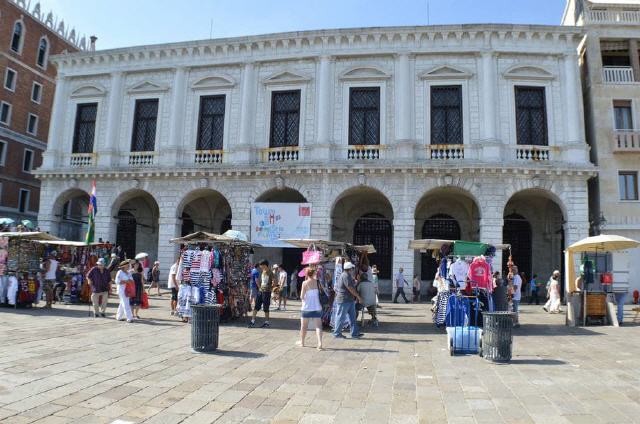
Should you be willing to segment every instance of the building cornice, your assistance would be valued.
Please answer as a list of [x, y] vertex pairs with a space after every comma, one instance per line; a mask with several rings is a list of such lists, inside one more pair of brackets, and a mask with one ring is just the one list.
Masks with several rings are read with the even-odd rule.
[[262, 35], [131, 47], [91, 52], [82, 52], [52, 56], [51, 60], [61, 71], [73, 73], [74, 67], [85, 74], [98, 69], [128, 68], [139, 69], [152, 62], [158, 67], [171, 67], [186, 62], [193, 66], [204, 66], [208, 64], [239, 63], [247, 61], [281, 60], [285, 57], [297, 58], [324, 55], [338, 56], [347, 54], [395, 54], [400, 49], [409, 54], [455, 51], [462, 49], [476, 50], [489, 45], [494, 49], [509, 48], [509, 44], [517, 43], [539, 47], [530, 50], [535, 53], [551, 53], [558, 48], [576, 48], [582, 36], [582, 30], [575, 27], [534, 25], [482, 24], [461, 25], [343, 29], [294, 32]]
[[332, 165], [309, 163], [286, 167], [282, 166], [275, 167], [266, 165], [238, 166], [224, 165], [214, 168], [203, 169], [199, 168], [172, 169], [154, 168], [120, 170], [106, 169], [94, 169], [38, 170], [32, 171], [37, 178], [44, 180], [62, 180], [70, 178], [85, 178], [114, 179], [143, 178], [162, 179], [208, 177], [238, 177], [278, 175], [359, 174], [407, 174], [433, 176], [456, 175], [498, 175], [502, 177], [513, 176], [527, 176], [531, 178], [556, 178], [561, 176], [587, 179], [597, 176], [598, 168], [592, 165], [576, 167], [562, 166], [555, 162], [549, 165], [535, 166], [523, 163], [511, 166], [480, 164], [472, 164], [459, 166], [454, 169], [447, 163], [442, 163], [425, 165], [421, 164], [397, 164], [381, 165], [368, 163], [356, 164]]
[[47, 146], [44, 142], [38, 140], [26, 135], [21, 134], [10, 129], [5, 127], [0, 126], [0, 136], [23, 144], [36, 149], [45, 150]]

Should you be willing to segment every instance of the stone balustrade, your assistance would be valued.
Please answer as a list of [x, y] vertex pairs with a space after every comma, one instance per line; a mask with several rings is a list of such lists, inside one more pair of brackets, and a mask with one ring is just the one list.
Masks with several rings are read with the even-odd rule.
[[613, 132], [612, 143], [612, 151], [615, 153], [620, 153], [631, 152], [640, 153], [640, 130], [617, 130]]

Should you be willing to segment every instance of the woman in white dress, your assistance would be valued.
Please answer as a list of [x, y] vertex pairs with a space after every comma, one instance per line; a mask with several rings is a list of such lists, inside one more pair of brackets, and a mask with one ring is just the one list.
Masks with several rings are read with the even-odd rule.
[[124, 260], [119, 265], [120, 270], [116, 273], [115, 282], [117, 286], [117, 291], [119, 299], [119, 305], [116, 316], [116, 320], [122, 320], [122, 315], [124, 314], [128, 323], [132, 323], [133, 319], [129, 298], [126, 296], [125, 289], [127, 283], [133, 283], [133, 279], [129, 271], [130, 265], [129, 261]]
[[322, 351], [322, 308], [319, 296], [319, 289], [316, 277], [316, 270], [311, 268], [307, 268], [306, 275], [306, 280], [302, 283], [301, 296], [302, 301], [301, 312], [301, 328], [300, 333], [301, 339], [296, 343], [303, 348], [307, 332], [307, 328], [310, 320], [312, 321], [315, 327], [317, 338], [317, 349]]
[[560, 272], [556, 269], [551, 277], [547, 285], [548, 289], [548, 300], [543, 308], [546, 312], [553, 313], [557, 313], [561, 312], [560, 307], [561, 300], [560, 299], [560, 284], [559, 280], [560, 276]]

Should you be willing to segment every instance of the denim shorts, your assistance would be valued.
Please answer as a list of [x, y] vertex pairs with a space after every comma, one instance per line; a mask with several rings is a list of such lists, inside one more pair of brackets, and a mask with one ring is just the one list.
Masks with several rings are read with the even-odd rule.
[[304, 318], [322, 318], [322, 311], [301, 311], [301, 317]]

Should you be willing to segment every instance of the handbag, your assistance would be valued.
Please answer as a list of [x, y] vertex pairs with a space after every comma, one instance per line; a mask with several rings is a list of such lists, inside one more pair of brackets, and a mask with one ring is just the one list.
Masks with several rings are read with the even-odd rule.
[[133, 281], [129, 281], [125, 283], [125, 296], [129, 298], [131, 298], [135, 297], [135, 292], [136, 292], [135, 288], [135, 284]]
[[144, 309], [148, 309], [149, 307], [149, 301], [148, 294], [145, 292], [143, 292], [142, 295], [141, 308]]
[[303, 258], [301, 263], [302, 265], [319, 264], [321, 261], [321, 252], [315, 248], [315, 245], [311, 245], [303, 254]]

